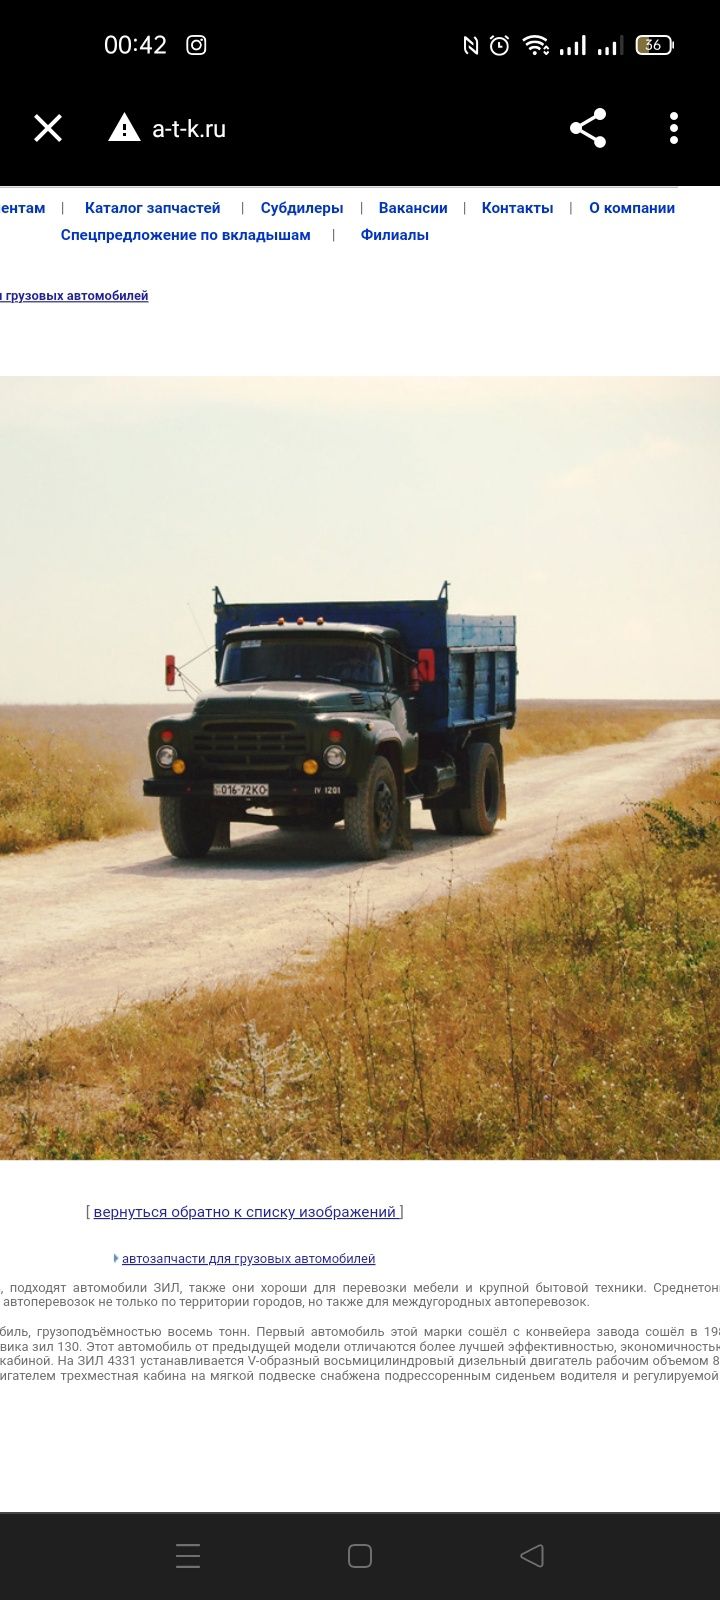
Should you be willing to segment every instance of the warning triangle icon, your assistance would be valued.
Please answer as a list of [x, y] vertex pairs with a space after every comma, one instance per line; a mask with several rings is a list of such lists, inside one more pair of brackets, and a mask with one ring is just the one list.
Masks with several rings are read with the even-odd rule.
[[108, 142], [140, 142], [140, 136], [135, 129], [125, 114], [123, 115], [110, 135]]

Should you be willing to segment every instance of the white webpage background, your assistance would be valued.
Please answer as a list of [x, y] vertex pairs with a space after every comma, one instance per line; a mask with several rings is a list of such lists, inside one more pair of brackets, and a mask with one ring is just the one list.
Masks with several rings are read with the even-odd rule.
[[[148, 289], [148, 304], [0, 305], [0, 361], [4, 375], [504, 375], [714, 375], [720, 370], [716, 288], [718, 190], [429, 190], [153, 189], [4, 190], [6, 202], [46, 201], [46, 216], [0, 216], [0, 289], [22, 291]], [[2, 1384], [2, 1502], [6, 1510], [340, 1510], [717, 1510], [714, 1464], [719, 1394], [716, 1385], [402, 1384], [68, 1385]], [[403, 1205], [403, 1224], [338, 1229], [338, 1245], [378, 1254], [369, 1282], [481, 1281], [536, 1282], [716, 1281], [718, 1176], [715, 1164], [589, 1163], [171, 1163], [47, 1163], [3, 1165], [0, 1299], [14, 1282], [114, 1282], [139, 1275], [112, 1260], [127, 1251], [209, 1250], [207, 1225], [129, 1227], [88, 1223], [86, 1205]], [[349, 208], [331, 241], [332, 220], [310, 219], [310, 244], [73, 244], [60, 241], [60, 226], [84, 229], [121, 223], [84, 215], [85, 201], [215, 200], [224, 207], [218, 218], [156, 220], [156, 227], [260, 228], [262, 200], [333, 201]], [[595, 1298], [591, 1312], [489, 1311], [477, 1319], [509, 1326], [702, 1326], [718, 1322], [715, 1299], [648, 1300]], [[428, 243], [363, 242], [360, 226], [401, 226], [376, 212], [380, 195], [389, 200], [448, 201], [448, 218], [401, 224], [432, 228]], [[265, 1251], [332, 1249], [336, 1228], [263, 1225]], [[357, 1326], [357, 1313], [260, 1313], [258, 1322]], [[544, 217], [481, 216], [482, 197], [501, 203], [543, 200], [557, 209]], [[118, 1324], [118, 1312], [44, 1311], [35, 1320], [45, 1325]], [[675, 215], [603, 215], [604, 202], [675, 203]], [[451, 1311], [419, 1315], [402, 1309], [391, 1325], [439, 1327], [460, 1321]], [[317, 1282], [358, 1280], [366, 1269], [319, 1269]], [[0, 1315], [9, 1326], [28, 1326], [27, 1313], [2, 1305]], [[172, 1315], [172, 1325], [209, 1325], [207, 1316]], [[126, 1311], [128, 1324], [154, 1325], [153, 1313]], [[259, 1247], [245, 1232], [234, 1248]]]
[[[45, 216], [0, 215], [0, 290], [148, 290], [148, 304], [0, 305], [2, 373], [31, 375], [525, 375], [713, 375], [719, 371], [716, 302], [719, 190], [687, 189], [384, 189], [158, 188], [3, 190], [5, 203], [45, 203]], [[61, 231], [218, 231], [215, 242], [113, 243], [61, 240]], [[192, 203], [198, 200], [222, 205], [219, 215], [86, 214], [86, 204]], [[222, 242], [222, 231], [311, 230], [310, 242]], [[262, 204], [342, 204], [341, 215], [273, 218], [261, 211]], [[448, 216], [381, 214], [379, 203], [448, 203]], [[372, 242], [361, 238], [365, 230], [430, 230], [428, 242]], [[498, 205], [536, 203], [555, 207], [544, 216], [482, 214], [485, 201]], [[676, 205], [675, 214], [605, 214], [604, 205]]]
[[[652, 1295], [654, 1281], [706, 1282], [716, 1260], [717, 1171], [705, 1163], [261, 1163], [20, 1163], [4, 1176], [5, 1210], [15, 1217], [3, 1244], [0, 1283], [48, 1283], [51, 1270], [72, 1284], [163, 1283], [254, 1283], [257, 1296], [265, 1283], [350, 1284], [425, 1286], [467, 1282], [553, 1284], [648, 1282], [648, 1295], [591, 1295], [591, 1309], [453, 1309], [373, 1308], [172, 1309], [53, 1309], [36, 1313], [43, 1327], [249, 1328], [333, 1329], [379, 1327], [425, 1330], [466, 1326], [516, 1330], [566, 1327], [667, 1329], [718, 1321], [718, 1296]], [[627, 1381], [592, 1383], [529, 1381], [447, 1382], [325, 1382], [322, 1354], [314, 1383], [260, 1381], [229, 1383], [200, 1382], [3, 1384], [2, 1504], [6, 1510], [601, 1511], [696, 1511], [716, 1509], [717, 1383], [634, 1383], [630, 1366]], [[404, 1206], [402, 1222], [220, 1223], [91, 1222], [85, 1207], [166, 1206]], [[122, 1266], [122, 1253], [345, 1251], [376, 1252], [376, 1267], [163, 1268]], [[7, 1324], [29, 1327], [36, 1315], [21, 1307], [1, 1310]]]

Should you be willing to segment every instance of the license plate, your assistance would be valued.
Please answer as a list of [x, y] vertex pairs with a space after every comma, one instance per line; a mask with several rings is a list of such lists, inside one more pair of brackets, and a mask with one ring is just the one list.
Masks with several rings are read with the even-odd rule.
[[213, 793], [214, 797], [241, 798], [263, 798], [269, 796], [269, 783], [253, 783], [227, 782], [213, 784]]

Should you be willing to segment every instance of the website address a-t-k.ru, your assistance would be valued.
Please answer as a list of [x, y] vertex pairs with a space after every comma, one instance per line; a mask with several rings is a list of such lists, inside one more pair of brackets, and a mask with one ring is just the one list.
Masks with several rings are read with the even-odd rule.
[[188, 118], [184, 123], [176, 119], [168, 124], [158, 123], [153, 125], [152, 137], [158, 139], [164, 138], [185, 139], [224, 139], [226, 135], [226, 122], [212, 122], [201, 123]]

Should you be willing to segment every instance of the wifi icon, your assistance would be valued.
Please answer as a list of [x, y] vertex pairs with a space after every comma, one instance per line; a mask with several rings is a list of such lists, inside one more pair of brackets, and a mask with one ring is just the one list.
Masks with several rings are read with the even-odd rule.
[[523, 37], [523, 42], [528, 50], [532, 55], [549, 54], [549, 46], [547, 37], [539, 35], [529, 35]]

